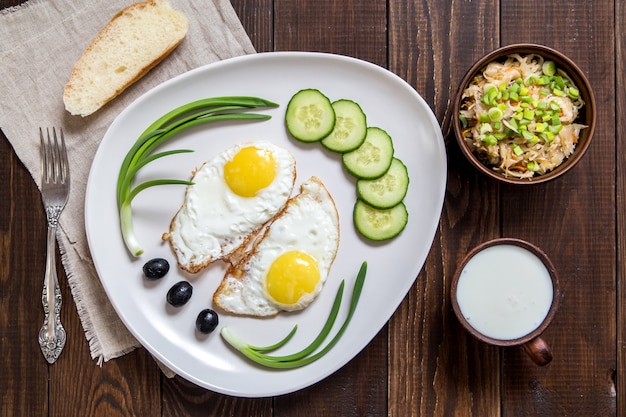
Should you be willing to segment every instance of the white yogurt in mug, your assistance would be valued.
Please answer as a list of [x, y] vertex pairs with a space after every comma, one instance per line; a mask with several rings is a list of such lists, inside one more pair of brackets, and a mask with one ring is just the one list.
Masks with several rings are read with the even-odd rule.
[[520, 338], [530, 333], [540, 326], [549, 312], [553, 298], [553, 284], [548, 270], [542, 261], [530, 251], [517, 245], [507, 244], [500, 244], [488, 247], [478, 252], [467, 262], [459, 276], [456, 297], [461, 314], [474, 329], [488, 337], [500, 340], [512, 340]]

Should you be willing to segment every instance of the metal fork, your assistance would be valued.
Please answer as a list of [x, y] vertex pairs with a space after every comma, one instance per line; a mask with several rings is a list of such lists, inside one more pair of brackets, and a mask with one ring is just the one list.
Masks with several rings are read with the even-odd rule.
[[66, 333], [60, 321], [60, 314], [62, 299], [57, 277], [56, 262], [56, 231], [59, 218], [69, 197], [70, 179], [69, 166], [63, 132], [60, 128], [58, 138], [56, 129], [52, 127], [52, 136], [46, 127], [46, 139], [40, 127], [40, 144], [42, 179], [41, 192], [47, 220], [47, 247], [45, 273], [42, 295], [42, 303], [45, 316], [43, 325], [39, 332], [39, 343], [44, 356], [49, 363], [54, 363], [58, 358], [66, 342]]

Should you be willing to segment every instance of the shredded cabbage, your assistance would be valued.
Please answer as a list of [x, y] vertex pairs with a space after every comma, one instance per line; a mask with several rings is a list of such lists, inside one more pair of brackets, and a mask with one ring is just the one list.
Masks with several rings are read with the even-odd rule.
[[581, 132], [586, 126], [575, 122], [580, 110], [584, 105], [579, 90], [569, 76], [552, 62], [534, 54], [523, 56], [514, 53], [501, 62], [491, 62], [476, 76], [464, 91], [459, 115], [464, 125], [463, 135], [466, 143], [481, 161], [506, 177], [527, 178], [547, 173], [558, 166], [573, 153]]

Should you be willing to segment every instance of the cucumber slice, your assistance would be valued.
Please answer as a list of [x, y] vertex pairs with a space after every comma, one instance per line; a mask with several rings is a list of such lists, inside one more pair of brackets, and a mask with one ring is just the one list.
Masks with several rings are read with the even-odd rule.
[[335, 114], [330, 100], [322, 93], [318, 90], [314, 89], [305, 89], [299, 91], [292, 97], [287, 106], [285, 118], [286, 126], [290, 134], [298, 140], [305, 142], [313, 142], [318, 141], [327, 136], [333, 130], [335, 123]]
[[355, 102], [350, 100], [342, 99], [332, 103], [336, 118], [335, 125], [331, 133], [321, 140], [322, 145], [332, 151], [343, 153], [354, 150], [362, 144], [366, 137], [367, 129], [366, 116], [359, 105]]
[[389, 209], [378, 209], [371, 206], [361, 200], [357, 200], [353, 213], [353, 218], [355, 226], [359, 233], [370, 240], [379, 241], [390, 239], [400, 234], [405, 227], [408, 221], [408, 213], [406, 207], [403, 202]]
[[408, 172], [406, 167], [400, 159], [392, 158], [391, 164], [385, 175], [373, 180], [364, 180], [362, 179], [357, 181], [357, 191], [359, 196], [363, 201], [376, 208], [383, 209], [390, 208], [396, 205], [402, 201], [407, 193], [409, 181]]
[[342, 154], [342, 159], [345, 167], [351, 174], [360, 179], [374, 179], [383, 175], [389, 168], [393, 157], [394, 151], [392, 140], [388, 133], [382, 129], [375, 127], [369, 127], [364, 142], [356, 150]]

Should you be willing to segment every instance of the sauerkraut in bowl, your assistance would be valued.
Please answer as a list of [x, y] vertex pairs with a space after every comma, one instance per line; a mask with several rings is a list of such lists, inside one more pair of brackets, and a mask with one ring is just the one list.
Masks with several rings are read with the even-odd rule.
[[473, 155], [490, 170], [505, 178], [522, 180], [537, 178], [551, 172], [558, 167], [574, 153], [582, 134], [590, 126], [579, 117], [587, 104], [583, 94], [589, 96], [587, 89], [582, 91], [566, 69], [550, 57], [543, 54], [511, 50], [509, 53], [482, 66], [467, 79], [457, 97], [459, 107], [457, 133]]

